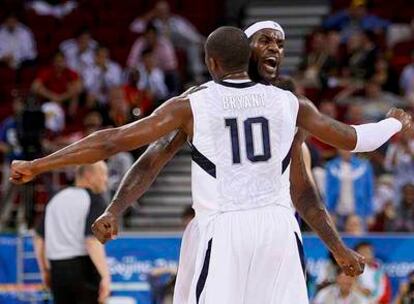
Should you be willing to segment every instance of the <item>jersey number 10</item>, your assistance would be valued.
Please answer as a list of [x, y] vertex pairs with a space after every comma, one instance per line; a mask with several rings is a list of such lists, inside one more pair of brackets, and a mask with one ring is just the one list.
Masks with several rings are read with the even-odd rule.
[[[263, 117], [256, 117], [247, 119], [243, 121], [244, 128], [244, 132], [246, 148], [246, 154], [248, 159], [252, 162], [261, 162], [266, 161], [271, 158], [270, 142], [269, 129], [269, 124], [267, 119]], [[230, 128], [230, 136], [232, 144], [233, 163], [237, 164], [241, 163], [240, 148], [239, 131], [238, 122], [236, 118], [229, 118], [225, 120], [225, 126]], [[261, 130], [263, 145], [263, 154], [255, 154], [254, 148], [253, 131], [253, 124], [257, 124], [261, 126]]]

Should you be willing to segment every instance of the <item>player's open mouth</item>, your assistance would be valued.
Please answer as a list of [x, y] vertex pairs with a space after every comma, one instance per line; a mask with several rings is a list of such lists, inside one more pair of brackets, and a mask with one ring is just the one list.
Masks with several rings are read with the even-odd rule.
[[277, 58], [274, 56], [268, 56], [270, 57], [265, 57], [263, 61], [263, 64], [266, 70], [272, 72], [276, 69], [277, 69]]

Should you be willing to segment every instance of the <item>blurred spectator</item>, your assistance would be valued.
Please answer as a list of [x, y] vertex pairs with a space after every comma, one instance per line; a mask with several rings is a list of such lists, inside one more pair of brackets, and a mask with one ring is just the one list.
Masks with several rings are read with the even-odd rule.
[[414, 184], [407, 184], [402, 187], [402, 199], [400, 205], [398, 209], [398, 214], [395, 225], [395, 230], [401, 232], [414, 232]]
[[[300, 68], [303, 72], [303, 84], [308, 87], [327, 87], [329, 77], [335, 74], [338, 63], [335, 57], [336, 53], [330, 53], [330, 48], [327, 48], [328, 41], [328, 37], [323, 31], [318, 31], [313, 34], [311, 44], [311, 50], [306, 56], [301, 64]], [[335, 51], [335, 46], [331, 46], [334, 50]]]
[[343, 72], [344, 76], [349, 77], [355, 81], [360, 82], [365, 80], [369, 78], [374, 74], [375, 68], [375, 63], [378, 55], [378, 51], [377, 47], [375, 43], [375, 35], [371, 32], [367, 32], [357, 31], [352, 34], [347, 42], [346, 47], [346, 55], [345, 60], [343, 64]]
[[113, 87], [109, 92], [109, 97], [108, 101], [109, 109], [109, 116], [110, 122], [109, 124], [115, 127], [118, 127], [130, 122], [131, 118], [129, 105], [124, 91], [121, 87]]
[[398, 137], [396, 141], [392, 142], [388, 147], [384, 164], [385, 169], [392, 173], [394, 177], [394, 191], [396, 195], [396, 202], [398, 202], [400, 198], [401, 188], [405, 185], [409, 183], [414, 183], [414, 147], [413, 130], [410, 130], [402, 134]]
[[366, 83], [363, 96], [352, 96], [360, 90], [358, 86], [348, 88], [339, 93], [336, 99], [337, 103], [343, 105], [353, 105], [357, 104], [361, 106], [362, 113], [364, 121], [377, 121], [384, 118], [387, 112], [393, 107], [402, 107], [406, 105], [405, 101], [397, 95], [382, 90], [381, 84], [374, 77]]
[[8, 14], [0, 28], [0, 62], [14, 69], [18, 68], [23, 65], [31, 63], [37, 56], [36, 43], [32, 31], [20, 22], [15, 14]]
[[21, 119], [22, 114], [24, 109], [24, 101], [22, 96], [16, 96], [13, 100], [13, 114], [2, 121], [0, 128], [0, 150], [4, 155], [5, 165], [4, 169], [8, 169], [9, 165], [13, 160], [18, 159], [24, 159], [22, 146], [19, 140], [19, 136], [18, 123]]
[[85, 28], [80, 31], [76, 38], [63, 41], [60, 45], [60, 49], [64, 55], [68, 67], [82, 75], [82, 72], [89, 66], [94, 64], [95, 58], [95, 50], [98, 45], [96, 41], [92, 39], [91, 34], [89, 30]]
[[76, 111], [78, 103], [78, 98], [81, 91], [82, 85], [78, 74], [66, 66], [64, 56], [60, 51], [54, 54], [52, 65], [41, 70], [34, 81], [32, 87], [33, 92], [43, 100], [54, 102], [61, 105], [65, 103], [69, 106], [69, 114], [73, 115]]
[[334, 15], [330, 16], [325, 20], [323, 24], [324, 28], [337, 30], [341, 32], [342, 41], [345, 42], [350, 36], [350, 35], [356, 31], [367, 30], [372, 31], [378, 33], [382, 33], [386, 30], [390, 23], [389, 21], [380, 18], [367, 12], [367, 5], [366, 0], [352, 0], [349, 8], [339, 12]]
[[155, 101], [159, 102], [167, 97], [168, 93], [168, 89], [164, 81], [164, 75], [162, 71], [155, 65], [154, 54], [152, 49], [147, 49], [142, 52], [142, 57], [143, 63], [137, 67], [140, 75], [138, 86], [139, 89], [150, 93]]
[[334, 30], [329, 30], [326, 35], [326, 44], [325, 46], [329, 55], [335, 57], [335, 59], [337, 59], [339, 55], [340, 51], [341, 40], [340, 39], [340, 34], [338, 31]]
[[359, 216], [354, 214], [351, 214], [346, 217], [344, 233], [354, 236], [361, 236], [363, 235], [365, 231], [364, 226], [362, 222], [362, 220]]
[[131, 49], [127, 62], [128, 67], [134, 69], [138, 68], [143, 61], [143, 51], [147, 49], [152, 49], [155, 63], [156, 66], [164, 72], [166, 78], [165, 81], [172, 95], [179, 91], [177, 68], [177, 58], [173, 47], [171, 43], [167, 38], [160, 36], [157, 29], [153, 24], [149, 23], [143, 36], [139, 37], [135, 42]]
[[366, 263], [364, 271], [358, 278], [358, 282], [357, 289], [360, 292], [370, 300], [370, 303], [391, 303], [391, 292], [388, 279], [379, 262], [375, 257], [374, 247], [369, 242], [362, 242], [355, 246], [355, 250], [360, 254], [366, 259]]
[[404, 68], [401, 75], [400, 80], [400, 87], [403, 94], [407, 96], [412, 95], [414, 94], [414, 50], [412, 50], [411, 53], [411, 63]]
[[171, 43], [167, 38], [160, 36], [157, 29], [153, 24], [149, 23], [143, 35], [137, 39], [131, 49], [128, 59], [127, 63], [128, 67], [132, 68], [136, 68], [138, 64], [142, 62], [142, 54], [144, 50], [149, 48], [153, 49], [155, 60], [156, 66], [165, 71], [172, 71], [177, 69], [177, 60], [175, 52], [173, 47]]
[[94, 132], [99, 130], [103, 128], [103, 119], [100, 113], [96, 111], [92, 111], [87, 114], [83, 120], [83, 127], [81, 131], [74, 132], [66, 136], [62, 136], [55, 139], [53, 143], [55, 146], [51, 148], [51, 151], [55, 151], [73, 143], [89, 135]]
[[21, 121], [21, 118], [24, 107], [24, 102], [20, 96], [16, 96], [13, 101], [13, 115], [10, 116], [3, 120], [0, 126], [0, 151], [3, 155], [2, 173], [1, 190], [4, 192], [9, 184], [8, 178], [10, 170], [10, 164], [13, 160], [18, 159], [24, 159], [23, 148], [20, 142], [19, 135], [18, 122]]
[[363, 106], [362, 104], [349, 104], [346, 111], [345, 118], [345, 122], [348, 124], [355, 125], [362, 124], [366, 122], [364, 115], [364, 111]]
[[395, 304], [409, 304], [414, 303], [414, 271], [411, 271], [408, 275], [406, 279], [401, 282], [400, 285], [398, 294], [395, 300]]
[[149, 90], [145, 90], [138, 89], [140, 79], [140, 75], [138, 69], [133, 69], [128, 72], [127, 81], [123, 88], [126, 99], [135, 117], [144, 117], [151, 113], [154, 107], [152, 96]]
[[397, 217], [395, 204], [391, 201], [387, 201], [375, 216], [373, 223], [370, 227], [369, 230], [371, 232], [390, 232], [395, 230], [396, 224], [396, 215]]
[[347, 151], [340, 150], [338, 157], [328, 162], [326, 166], [326, 199], [327, 207], [330, 212], [338, 217], [338, 223], [340, 227], [343, 227], [346, 217], [352, 214], [355, 214], [365, 221], [373, 216], [372, 207], [372, 203], [374, 192], [374, 177], [372, 168], [370, 162], [359, 157]]
[[324, 288], [319, 291], [314, 299], [313, 304], [349, 304], [368, 304], [369, 302], [357, 289], [357, 282], [355, 277], [350, 277], [345, 275], [339, 267], [337, 267], [336, 277], [336, 281], [335, 283]]
[[65, 127], [65, 114], [61, 106], [56, 103], [52, 102], [45, 102], [41, 107], [42, 110], [45, 115], [45, 125], [46, 129], [53, 133], [52, 134], [52, 135], [56, 135], [63, 131]]
[[109, 92], [113, 88], [121, 85], [122, 75], [122, 71], [121, 67], [110, 59], [108, 48], [100, 46], [96, 51], [95, 54], [94, 64], [87, 67], [83, 73], [83, 77], [87, 94], [87, 104], [91, 107], [98, 105], [99, 107], [107, 105]]
[[394, 187], [394, 175], [384, 174], [377, 178], [377, 180], [374, 201], [374, 210], [376, 214], [382, 211], [387, 203], [391, 202], [393, 205], [397, 205], [398, 201], [396, 199]]
[[190, 22], [181, 16], [177, 15], [171, 14], [169, 3], [166, 1], [158, 1], [155, 5], [153, 9], [143, 16], [135, 19], [129, 28], [135, 32], [140, 33], [144, 32], [149, 22], [153, 22], [156, 28], [166, 37], [170, 39], [175, 47], [184, 50], [188, 61], [191, 75], [196, 82], [202, 82], [203, 78], [204, 67], [202, 59], [202, 46], [205, 39]]
[[[393, 26], [397, 26], [397, 28], [394, 32], [390, 33], [391, 38], [390, 45], [394, 45], [394, 48], [400, 49], [402, 48], [406, 48], [411, 49], [414, 45], [414, 18], [413, 18], [408, 26], [408, 24], [393, 24]], [[391, 43], [394, 42], [394, 44]]]
[[56, 18], [62, 18], [67, 15], [71, 13], [78, 5], [77, 5], [76, 1], [71, 0], [67, 1], [45, 0], [36, 0], [31, 2], [28, 6], [35, 11], [39, 15], [43, 15], [41, 16], [47, 15], [52, 16]]
[[374, 73], [372, 78], [379, 83], [384, 91], [391, 92], [395, 94], [399, 94], [399, 81], [398, 83], [399, 76], [397, 72], [392, 68], [390, 66], [389, 62], [382, 56], [378, 56], [375, 63]]

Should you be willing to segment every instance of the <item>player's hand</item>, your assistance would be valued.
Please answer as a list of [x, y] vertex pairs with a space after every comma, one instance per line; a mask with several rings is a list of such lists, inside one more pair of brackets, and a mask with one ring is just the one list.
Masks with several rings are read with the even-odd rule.
[[97, 239], [103, 244], [109, 240], [111, 240], [115, 238], [115, 237], [118, 233], [118, 221], [116, 217], [110, 212], [106, 211], [93, 223], [92, 227], [92, 231]]
[[411, 128], [412, 124], [412, 119], [411, 115], [404, 111], [404, 110], [396, 108], [391, 108], [387, 114], [386, 117], [389, 118], [394, 118], [398, 120], [402, 123], [402, 128], [401, 132], [404, 132]]
[[346, 275], [354, 277], [359, 275], [363, 273], [365, 264], [366, 262], [364, 257], [358, 253], [348, 248], [344, 248], [346, 249], [334, 254], [335, 259], [338, 264], [344, 272]]
[[37, 174], [31, 161], [25, 161], [17, 160], [12, 162], [11, 166], [11, 170], [9, 179], [12, 183], [19, 184], [23, 184], [31, 181], [35, 178]]
[[109, 297], [110, 293], [110, 285], [111, 281], [110, 278], [102, 278], [100, 283], [99, 290], [98, 303], [105, 303], [105, 300]]

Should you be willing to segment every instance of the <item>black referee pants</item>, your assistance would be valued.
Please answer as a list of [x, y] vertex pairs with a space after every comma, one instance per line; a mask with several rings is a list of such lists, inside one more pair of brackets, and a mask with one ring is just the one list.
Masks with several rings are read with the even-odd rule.
[[100, 276], [92, 261], [89, 256], [82, 256], [64, 260], [51, 260], [51, 288], [55, 304], [93, 304], [98, 303], [98, 297], [100, 281]]

